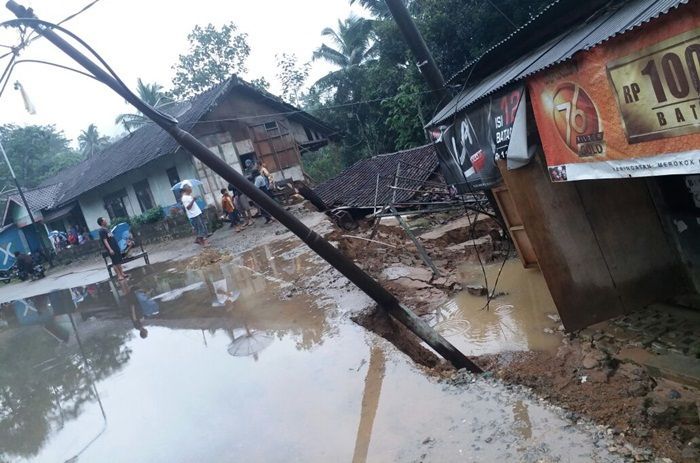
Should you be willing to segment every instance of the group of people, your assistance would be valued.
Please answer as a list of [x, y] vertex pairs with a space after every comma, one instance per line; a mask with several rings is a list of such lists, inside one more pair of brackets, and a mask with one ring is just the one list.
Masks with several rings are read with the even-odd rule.
[[[226, 188], [221, 189], [221, 205], [226, 219], [237, 232], [251, 225], [254, 217], [251, 211], [251, 203], [248, 197], [231, 184]], [[204, 246], [208, 246], [208, 231], [205, 217], [194, 196], [192, 186], [189, 181], [183, 181], [181, 187], [181, 200], [196, 236], [195, 243]], [[263, 192], [272, 197], [271, 190], [274, 186], [274, 179], [264, 163], [253, 164], [251, 160], [246, 162], [247, 179]], [[265, 220], [266, 224], [273, 221], [271, 215], [262, 208], [258, 207], [259, 213]]]
[[[230, 222], [230, 227], [235, 229], [239, 233], [242, 229], [251, 225], [253, 216], [251, 212], [251, 205], [247, 196], [241, 192], [233, 185], [229, 183], [228, 187], [220, 190], [221, 196], [221, 205], [225, 215], [225, 219]], [[274, 178], [266, 167], [264, 163], [258, 163], [254, 165], [249, 159], [247, 167], [248, 172], [247, 179], [259, 189], [272, 198], [272, 189], [274, 186]], [[261, 217], [265, 218], [266, 225], [274, 220], [267, 211], [262, 208], [258, 207], [259, 212]]]
[[69, 225], [68, 230], [65, 235], [59, 233], [53, 234], [53, 243], [57, 253], [68, 246], [82, 245], [92, 238], [86, 228], [78, 225]]

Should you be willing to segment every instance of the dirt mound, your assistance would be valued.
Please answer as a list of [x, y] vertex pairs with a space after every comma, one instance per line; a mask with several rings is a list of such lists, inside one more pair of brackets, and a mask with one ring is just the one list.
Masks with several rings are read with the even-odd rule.
[[201, 253], [182, 262], [183, 267], [187, 270], [199, 270], [210, 266], [216, 264], [229, 262], [233, 260], [233, 255], [227, 252], [212, 248], [204, 248]]
[[477, 361], [505, 381], [530, 387], [540, 396], [569, 409], [573, 420], [580, 415], [609, 426], [612, 433], [618, 437], [619, 445], [615, 446], [617, 452], [627, 456], [626, 440], [641, 447], [651, 446], [660, 454], [676, 461], [697, 461], [688, 458], [687, 441], [700, 434], [696, 392], [666, 381], [653, 379], [642, 368], [630, 363], [620, 363], [608, 356], [606, 352], [597, 349], [591, 342], [566, 340], [556, 353], [538, 352], [516, 353], [482, 357]]
[[[325, 237], [335, 243], [339, 249], [380, 282], [418, 315], [428, 314], [447, 301], [451, 294], [463, 289], [456, 278], [457, 266], [467, 262], [478, 260], [477, 252], [484, 264], [503, 257], [511, 247], [500, 235], [498, 224], [488, 216], [482, 215], [478, 217], [462, 217], [442, 223], [422, 235], [430, 239], [419, 238], [440, 275], [435, 275], [422, 259], [416, 247], [404, 230], [399, 225], [383, 222], [377, 228], [376, 233], [372, 236], [372, 225], [361, 221], [359, 228], [351, 233], [337, 228]], [[407, 273], [394, 278], [386, 272], [391, 269]], [[471, 240], [472, 228], [476, 239]], [[447, 243], [452, 244], [446, 248]]]

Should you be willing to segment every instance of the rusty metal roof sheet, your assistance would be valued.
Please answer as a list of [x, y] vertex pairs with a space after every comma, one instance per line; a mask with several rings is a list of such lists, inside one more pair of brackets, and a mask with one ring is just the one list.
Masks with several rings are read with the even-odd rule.
[[[433, 144], [428, 144], [420, 147], [388, 154], [379, 155], [357, 162], [334, 178], [327, 181], [313, 189], [328, 207], [339, 207], [370, 208], [375, 206], [375, 191], [377, 191], [377, 198], [376, 204], [383, 205], [392, 202], [394, 190], [390, 186], [400, 162], [401, 164], [400, 176], [412, 179], [402, 181], [403, 188], [409, 183], [413, 183], [416, 188], [421, 185], [438, 169], [438, 163], [437, 154]], [[396, 190], [395, 203], [405, 202], [413, 197], [415, 193], [410, 191]], [[377, 190], [377, 177], [380, 173], [379, 186]]]
[[[633, 0], [620, 5], [615, 5], [592, 16], [577, 27], [572, 28], [523, 56], [463, 91], [444, 107], [426, 126], [432, 126], [440, 124], [484, 97], [512, 83], [517, 82], [533, 74], [570, 59], [577, 52], [590, 49], [601, 44], [614, 37], [629, 31], [658, 17], [681, 5], [699, 0]], [[537, 27], [537, 17], [495, 46], [485, 52], [483, 56], [496, 52], [500, 48], [507, 46], [510, 41], [514, 40], [528, 28]], [[450, 80], [454, 80], [468, 72], [479, 60], [474, 60]]]

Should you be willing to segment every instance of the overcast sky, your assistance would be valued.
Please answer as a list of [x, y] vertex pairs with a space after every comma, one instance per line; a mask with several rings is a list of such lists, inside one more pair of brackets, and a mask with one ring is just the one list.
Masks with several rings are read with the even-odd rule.
[[[90, 9], [64, 25], [83, 39], [99, 52], [133, 90], [138, 76], [147, 82], [157, 82], [169, 88], [173, 72], [171, 67], [187, 48], [186, 36], [196, 24], [212, 23], [218, 26], [232, 20], [248, 37], [252, 51], [247, 64], [248, 74], [242, 77], [250, 79], [263, 76], [272, 84], [271, 91], [279, 94], [279, 85], [276, 81], [275, 53], [295, 53], [301, 61], [311, 60], [311, 52], [323, 42], [320, 33], [323, 28], [337, 24], [337, 19], [346, 17], [353, 11], [362, 15], [360, 8], [349, 6], [348, 0], [201, 0], [189, 2], [168, 0], [101, 0]], [[0, 124], [54, 124], [72, 140], [91, 123], [96, 123], [101, 132], [113, 136], [119, 131], [114, 125], [115, 115], [134, 110], [107, 87], [77, 74], [39, 64], [20, 64], [15, 69], [11, 82], [20, 81], [37, 110], [37, 115], [27, 115], [19, 92], [9, 85], [0, 99]], [[22, 4], [33, 7], [39, 18], [56, 22], [81, 9], [90, 0], [17, 0]], [[41, 59], [72, 66], [78, 66], [42, 38], [30, 45], [21, 57], [27, 59]], [[16, 35], [7, 30], [0, 30], [0, 45], [10, 45], [16, 43]], [[330, 69], [317, 61], [311, 69], [311, 83]], [[0, 1], [0, 22], [13, 17]], [[0, 69], [4, 70], [8, 58], [0, 61]], [[6, 51], [0, 46], [0, 55]]]

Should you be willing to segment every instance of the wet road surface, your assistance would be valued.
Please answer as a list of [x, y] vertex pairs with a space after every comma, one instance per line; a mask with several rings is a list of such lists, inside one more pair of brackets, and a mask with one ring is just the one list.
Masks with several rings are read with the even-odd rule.
[[[486, 306], [486, 297], [473, 295], [466, 291], [462, 292], [439, 308], [430, 323], [458, 348], [467, 355], [475, 356], [506, 351], [553, 350], [560, 346], [561, 338], [556, 332], [560, 324], [556, 308], [541, 273], [536, 269], [524, 269], [518, 259], [509, 259], [503, 266], [499, 263], [489, 264], [485, 267], [488, 289], [491, 293], [497, 278], [496, 297]], [[465, 285], [486, 287], [482, 270], [478, 265], [471, 264], [461, 267], [460, 279]]]
[[456, 381], [439, 380], [426, 374], [390, 344], [349, 321], [347, 308], [333, 299], [292, 293], [288, 282], [305, 272], [321, 281], [327, 268], [291, 243], [262, 247], [236, 261], [203, 271], [187, 271], [168, 263], [135, 272], [128, 286], [106, 282], [77, 287], [15, 302], [2, 308], [7, 326], [0, 328], [0, 461], [168, 462], [329, 461], [377, 462], [450, 461], [522, 461], [613, 462], [595, 428], [569, 422], [562, 411], [492, 379], [463, 375]]

